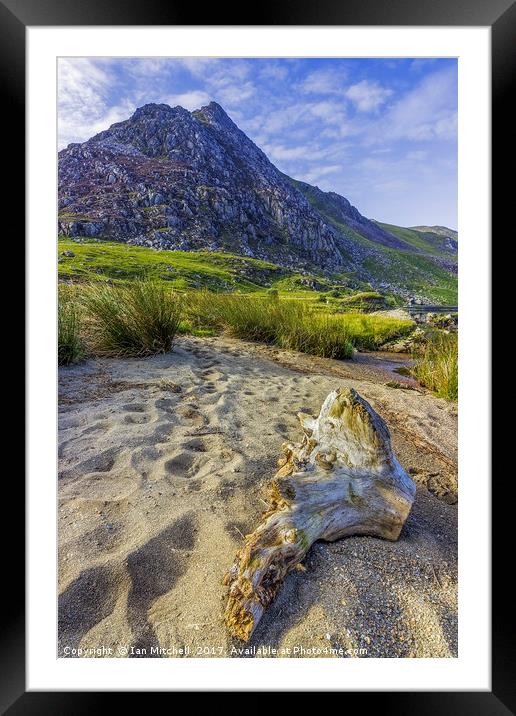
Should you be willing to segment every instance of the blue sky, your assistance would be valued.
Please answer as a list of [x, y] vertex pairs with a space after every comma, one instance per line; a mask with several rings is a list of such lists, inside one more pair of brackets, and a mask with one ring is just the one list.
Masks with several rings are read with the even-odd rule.
[[399, 225], [440, 224], [457, 229], [457, 62], [453, 59], [335, 59], [101, 58], [61, 58], [58, 67], [58, 100], [59, 148], [71, 142], [81, 142], [115, 122], [128, 118], [139, 105], [156, 101], [193, 110], [214, 100], [221, 104], [238, 126], [262, 149], [279, 169], [295, 178], [344, 195], [366, 216]]

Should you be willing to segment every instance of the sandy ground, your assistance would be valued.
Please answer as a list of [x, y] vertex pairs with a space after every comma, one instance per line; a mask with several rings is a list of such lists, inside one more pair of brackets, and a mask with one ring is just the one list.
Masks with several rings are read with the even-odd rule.
[[[347, 362], [318, 359], [224, 338], [180, 338], [170, 354], [139, 360], [94, 360], [60, 370], [59, 447], [59, 656], [188, 656], [452, 657], [457, 655], [457, 554], [456, 407], [422, 391], [394, 371], [407, 357], [364, 353]], [[306, 572], [292, 572], [247, 646], [228, 638], [222, 620], [226, 592], [221, 581], [245, 535], [254, 529], [264, 508], [262, 487], [274, 473], [282, 441], [301, 439], [296, 414], [304, 409], [317, 414], [325, 396], [338, 385], [354, 387], [387, 420], [398, 457], [419, 485], [411, 515], [396, 544], [364, 536], [314, 545], [305, 560]], [[392, 380], [408, 384], [406, 389], [385, 386]]]

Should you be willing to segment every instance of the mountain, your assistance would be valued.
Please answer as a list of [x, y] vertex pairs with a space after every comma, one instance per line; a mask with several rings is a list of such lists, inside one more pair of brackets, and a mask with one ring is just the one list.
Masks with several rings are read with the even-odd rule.
[[[430, 227], [401, 229], [367, 219], [344, 197], [295, 180], [281, 173], [215, 102], [192, 112], [162, 104], [149, 104], [137, 109], [129, 119], [115, 124], [81, 144], [71, 144], [59, 153], [58, 234], [73, 237], [84, 236], [118, 240], [158, 249], [229, 251], [237, 254], [266, 260], [288, 268], [350, 275], [363, 282], [408, 295], [449, 280], [454, 271], [454, 252], [445, 242], [453, 240]], [[400, 276], [408, 262], [410, 275]], [[440, 298], [430, 290], [425, 296]], [[421, 238], [419, 246], [411, 234]]]

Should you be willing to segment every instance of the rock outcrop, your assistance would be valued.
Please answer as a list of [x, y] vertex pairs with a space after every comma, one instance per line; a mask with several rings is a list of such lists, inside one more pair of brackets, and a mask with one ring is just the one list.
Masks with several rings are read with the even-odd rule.
[[302, 194], [296, 190], [270, 162], [261, 150], [241, 132], [219, 105], [213, 102], [192, 114], [183, 108], [152, 104], [139, 108], [129, 120], [116, 124], [84, 143], [70, 145], [59, 154], [59, 229], [62, 234], [110, 237], [157, 248], [196, 249], [227, 249], [239, 254], [272, 260], [282, 265], [316, 265], [330, 270], [344, 267], [349, 263], [347, 252], [353, 249], [350, 242], [321, 218]]
[[[137, 109], [129, 119], [115, 124], [82, 144], [71, 144], [59, 153], [59, 233], [66, 236], [111, 239], [159, 249], [228, 251], [241, 255], [267, 260], [284, 267], [329, 273], [349, 272], [357, 279], [383, 289], [398, 290], [383, 277], [402, 254], [420, 253], [419, 249], [365, 217], [342, 196], [294, 180], [280, 172], [260, 149], [242, 132], [218, 104], [212, 103], [193, 112], [163, 104], [148, 104]], [[403, 275], [403, 268], [393, 275]]]

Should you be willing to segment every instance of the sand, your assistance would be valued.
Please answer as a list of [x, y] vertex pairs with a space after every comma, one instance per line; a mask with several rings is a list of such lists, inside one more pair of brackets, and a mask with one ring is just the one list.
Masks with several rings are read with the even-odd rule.
[[[432, 396], [393, 370], [407, 361], [407, 356], [363, 354], [348, 362], [319, 359], [225, 338], [180, 338], [169, 354], [143, 359], [101, 359], [59, 369], [59, 656], [140, 657], [404, 657], [453, 657], [457, 655], [457, 550], [456, 407]], [[354, 387], [386, 419], [399, 460], [418, 482], [417, 499], [397, 543], [360, 536], [313, 546], [303, 563], [307, 571], [293, 571], [247, 645], [228, 638], [222, 619], [226, 593], [221, 581], [246, 533], [253, 531], [265, 506], [262, 500], [264, 485], [274, 473], [282, 441], [301, 439], [296, 413], [305, 410], [317, 414], [324, 397], [338, 385]], [[386, 386], [394, 381], [404, 384], [404, 388]]]

